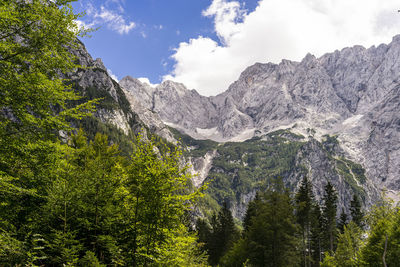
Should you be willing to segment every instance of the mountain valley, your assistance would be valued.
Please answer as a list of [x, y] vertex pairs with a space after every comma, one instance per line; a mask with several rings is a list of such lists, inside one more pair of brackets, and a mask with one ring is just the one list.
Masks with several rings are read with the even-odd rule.
[[[254, 196], [256, 191], [266, 187], [270, 178], [277, 175], [282, 176], [287, 186], [295, 191], [304, 175], [309, 176], [314, 186], [314, 192], [318, 200], [322, 197], [322, 187], [331, 180], [340, 193], [339, 208], [348, 207], [353, 191], [362, 198], [365, 205], [369, 206], [380, 198], [380, 191], [385, 188], [389, 196], [396, 199], [400, 184], [397, 180], [399, 173], [399, 135], [400, 81], [392, 78], [400, 69], [397, 59], [400, 55], [400, 36], [396, 36], [390, 44], [366, 49], [360, 46], [347, 48], [316, 58], [309, 54], [300, 62], [284, 60], [279, 64], [265, 64], [257, 63], [243, 71], [239, 78], [223, 93], [216, 96], [205, 97], [179, 83], [166, 81], [154, 87], [128, 76], [117, 83], [111, 79], [100, 59], [93, 60], [83, 47], [78, 54], [82, 64], [90, 67], [73, 74], [72, 79], [85, 94], [95, 93], [88, 99], [104, 95], [97, 93], [103, 91], [109, 103], [102, 103], [94, 116], [107, 125], [113, 125], [125, 134], [137, 132], [143, 129], [173, 144], [179, 142], [185, 149], [186, 160], [191, 163], [193, 173], [198, 174], [194, 181], [195, 186], [201, 186], [204, 181], [209, 183], [206, 210], [214, 210], [225, 201], [231, 203], [235, 218], [242, 218], [247, 204]], [[334, 148], [325, 146], [331, 141]], [[356, 176], [353, 166], [358, 166]], [[202, 148], [202, 142], [208, 145]]]

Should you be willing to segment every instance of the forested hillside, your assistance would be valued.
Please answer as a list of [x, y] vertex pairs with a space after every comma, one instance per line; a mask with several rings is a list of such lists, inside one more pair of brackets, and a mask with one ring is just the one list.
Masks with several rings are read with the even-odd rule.
[[282, 177], [285, 186], [292, 192], [298, 188], [303, 177], [309, 177], [314, 186], [313, 190], [316, 200], [320, 202], [323, 196], [323, 188], [329, 182], [335, 185], [339, 194], [338, 205], [338, 210], [344, 209], [348, 212], [353, 194], [357, 195], [364, 205], [369, 206], [377, 196], [368, 183], [362, 166], [345, 158], [341, 150], [336, 136], [324, 136], [323, 141], [319, 142], [310, 135], [307, 137], [295, 134], [287, 130], [281, 130], [240, 142], [217, 143], [209, 140], [196, 140], [175, 130], [171, 129], [182, 146], [186, 148], [184, 154], [192, 163], [196, 167], [197, 160], [212, 152], [211, 166], [201, 182], [208, 184], [204, 197], [200, 205], [204, 213], [209, 215], [211, 211], [216, 211], [225, 202], [229, 203], [234, 217], [240, 220], [244, 217], [249, 201], [253, 199], [257, 191], [263, 191], [270, 187], [274, 177]]

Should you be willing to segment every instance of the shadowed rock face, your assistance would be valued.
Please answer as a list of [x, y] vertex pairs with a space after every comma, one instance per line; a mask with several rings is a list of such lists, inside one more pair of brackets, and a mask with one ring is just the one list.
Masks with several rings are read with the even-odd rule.
[[211, 97], [200, 96], [195, 90], [188, 90], [184, 85], [169, 81], [164, 82], [153, 88], [127, 77], [120, 82], [123, 87], [134, 94], [142, 105], [158, 114], [163, 122], [173, 126], [198, 139], [208, 138], [216, 141], [243, 140], [282, 128], [290, 128], [293, 132], [308, 135], [309, 129], [315, 129], [315, 138], [320, 140], [323, 134], [337, 134], [347, 157], [360, 163], [366, 168], [368, 177], [380, 188], [386, 187], [394, 192], [400, 191], [400, 112], [400, 36], [395, 36], [390, 44], [366, 49], [359, 45], [330, 53], [317, 58], [309, 54], [300, 62], [284, 60], [279, 64], [265, 64], [257, 63], [243, 71], [239, 78], [222, 94]]

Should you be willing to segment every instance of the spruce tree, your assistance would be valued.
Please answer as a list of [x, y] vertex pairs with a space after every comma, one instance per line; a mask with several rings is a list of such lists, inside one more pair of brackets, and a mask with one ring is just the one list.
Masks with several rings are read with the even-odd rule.
[[256, 266], [294, 266], [298, 264], [300, 259], [298, 232], [298, 228], [294, 214], [294, 208], [288, 190], [284, 188], [282, 181], [279, 177], [274, 183], [273, 187], [269, 189], [262, 195], [259, 204], [259, 213], [252, 219], [252, 223], [248, 231], [245, 235], [244, 243], [247, 250], [246, 254], [249, 260], [249, 264]]
[[311, 244], [310, 243], [312, 262], [311, 266], [320, 266], [320, 264], [319, 264], [322, 260], [322, 229], [323, 223], [322, 218], [321, 209], [318, 203], [314, 202], [312, 207], [311, 216], [310, 238]]
[[228, 207], [228, 205], [225, 201], [221, 209], [218, 213], [218, 215], [214, 214], [211, 220], [211, 231], [209, 239], [207, 245], [209, 257], [209, 261], [211, 265], [216, 265], [219, 263], [220, 259], [229, 249], [233, 244], [235, 240], [240, 236], [236, 228], [231, 212]]
[[363, 214], [360, 201], [357, 195], [355, 194], [354, 194], [352, 199], [350, 209], [352, 221], [359, 227], [362, 228], [364, 227], [364, 221], [363, 223], [364, 214]]
[[198, 237], [198, 242], [204, 246], [206, 245], [210, 237], [211, 231], [211, 229], [209, 225], [205, 219], [199, 218], [196, 221], [196, 230]]
[[348, 223], [348, 217], [346, 213], [342, 207], [342, 209], [338, 224], [338, 229], [340, 233], [343, 233], [344, 229], [344, 228]]
[[251, 222], [252, 218], [256, 217], [259, 211], [258, 209], [259, 207], [260, 198], [260, 194], [261, 193], [257, 192], [255, 198], [251, 201], [248, 204], [248, 205], [245, 216], [243, 220], [243, 224], [244, 232], [247, 232], [249, 229], [251, 225]]
[[295, 198], [296, 208], [296, 215], [297, 221], [301, 228], [302, 236], [303, 258], [303, 262], [304, 266], [311, 266], [311, 221], [314, 198], [312, 190], [312, 185], [305, 175], [303, 179]]
[[323, 203], [324, 203], [322, 211], [323, 223], [323, 230], [324, 236], [323, 240], [324, 250], [333, 253], [335, 248], [337, 232], [336, 224], [337, 206], [337, 194], [335, 189], [329, 181], [325, 187], [323, 199]]

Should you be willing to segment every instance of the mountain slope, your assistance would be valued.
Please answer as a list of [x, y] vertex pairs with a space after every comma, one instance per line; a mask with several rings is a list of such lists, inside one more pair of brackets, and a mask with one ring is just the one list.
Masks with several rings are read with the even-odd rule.
[[[152, 110], [158, 113], [164, 122], [198, 139], [208, 138], [219, 142], [244, 140], [282, 129], [289, 129], [293, 132], [307, 136], [311, 128], [315, 133], [313, 137], [320, 141], [325, 134], [337, 135], [346, 157], [366, 167], [367, 175], [379, 188], [388, 188], [393, 194], [400, 190], [399, 178], [400, 174], [398, 109], [400, 101], [400, 59], [400, 35], [394, 37], [389, 45], [384, 44], [366, 49], [360, 45], [329, 53], [317, 58], [309, 54], [300, 62], [284, 60], [279, 64], [265, 63], [257, 63], [243, 71], [239, 78], [222, 94], [212, 97], [202, 97], [194, 90], [188, 90], [181, 84], [167, 81], [148, 92]], [[130, 87], [133, 92], [138, 89], [126, 79], [121, 80], [124, 87]]]

